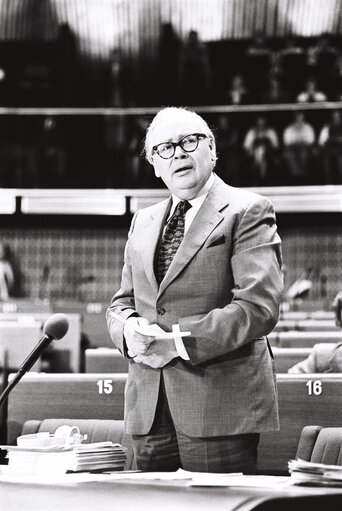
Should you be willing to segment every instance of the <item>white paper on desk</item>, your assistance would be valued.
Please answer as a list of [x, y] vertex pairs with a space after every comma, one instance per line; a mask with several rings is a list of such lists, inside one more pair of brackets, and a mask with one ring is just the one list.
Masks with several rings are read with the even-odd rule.
[[112, 475], [111, 473], [100, 473], [82, 472], [62, 474], [47, 474], [45, 475], [41, 474], [37, 475], [31, 474], [15, 474], [7, 471], [7, 466], [2, 466], [0, 472], [0, 482], [12, 482], [34, 484], [62, 485], [74, 483], [79, 483], [99, 481], [106, 481], [111, 479]]
[[[125, 479], [135, 480], [162, 481], [172, 481], [176, 480], [181, 481], [191, 481], [204, 476], [218, 476], [221, 474], [211, 474], [196, 472], [187, 471], [182, 469], [178, 469], [177, 471], [171, 472], [121, 472], [112, 473], [110, 477], [114, 480]], [[242, 476], [242, 473], [232, 473], [228, 476], [235, 477]]]
[[293, 485], [293, 482], [289, 476], [248, 475], [232, 474], [203, 474], [197, 475], [187, 482], [187, 486], [203, 486], [244, 487], [276, 488]]

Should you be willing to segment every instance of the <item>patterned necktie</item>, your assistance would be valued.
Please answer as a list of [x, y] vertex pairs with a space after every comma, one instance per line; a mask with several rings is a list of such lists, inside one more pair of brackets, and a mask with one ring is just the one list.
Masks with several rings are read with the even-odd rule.
[[156, 276], [159, 284], [163, 279], [175, 255], [184, 236], [185, 215], [187, 211], [192, 205], [187, 201], [180, 201], [174, 211], [174, 212], [165, 229], [159, 248], [159, 250], [156, 261]]

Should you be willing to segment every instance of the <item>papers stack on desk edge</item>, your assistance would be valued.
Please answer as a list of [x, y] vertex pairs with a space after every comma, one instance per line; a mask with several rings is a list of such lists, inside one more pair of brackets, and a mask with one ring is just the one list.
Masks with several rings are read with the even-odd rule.
[[302, 485], [323, 486], [329, 486], [342, 487], [342, 466], [310, 462], [299, 459], [297, 460], [290, 460], [288, 464], [289, 471], [294, 484]]
[[1, 449], [7, 450], [7, 456], [8, 460], [7, 473], [18, 474], [64, 474], [68, 472], [93, 471], [103, 470], [112, 471], [123, 471], [127, 456], [127, 449], [118, 444], [108, 441], [68, 446], [63, 445], [37, 448], [29, 448], [14, 446], [0, 446]]

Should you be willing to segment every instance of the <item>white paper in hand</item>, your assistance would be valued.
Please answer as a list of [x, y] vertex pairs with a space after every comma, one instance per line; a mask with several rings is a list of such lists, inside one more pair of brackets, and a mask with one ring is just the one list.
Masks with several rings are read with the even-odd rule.
[[[147, 336], [151, 336], [155, 337], [155, 340], [169, 339], [173, 339], [175, 337], [175, 333], [173, 332], [165, 332], [161, 327], [156, 324], [152, 324], [148, 325], [140, 326], [135, 329], [139, 334]], [[177, 333], [177, 335], [183, 337], [191, 335], [191, 331], [184, 331], [186, 332], [181, 332]]]
[[[192, 335], [190, 331], [180, 332], [174, 333], [176, 332], [166, 332], [160, 327], [156, 324], [152, 324], [146, 325], [136, 327], [135, 331], [142, 335], [155, 337], [155, 340], [170, 339], [174, 339], [175, 335], [182, 337], [188, 336]], [[112, 311], [111, 313], [113, 317], [120, 321], [121, 323], [125, 323], [126, 319], [116, 313]]]

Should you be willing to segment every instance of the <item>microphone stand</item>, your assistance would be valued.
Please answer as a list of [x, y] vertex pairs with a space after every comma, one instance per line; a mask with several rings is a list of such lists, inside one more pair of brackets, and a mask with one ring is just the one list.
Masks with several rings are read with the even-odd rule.
[[36, 347], [33, 352], [32, 351], [22, 364], [17, 372], [8, 384], [0, 396], [0, 409], [5, 402], [8, 396], [11, 391], [16, 385], [27, 371], [29, 371], [44, 350], [50, 343], [54, 338], [48, 334], [45, 334], [41, 341]]

